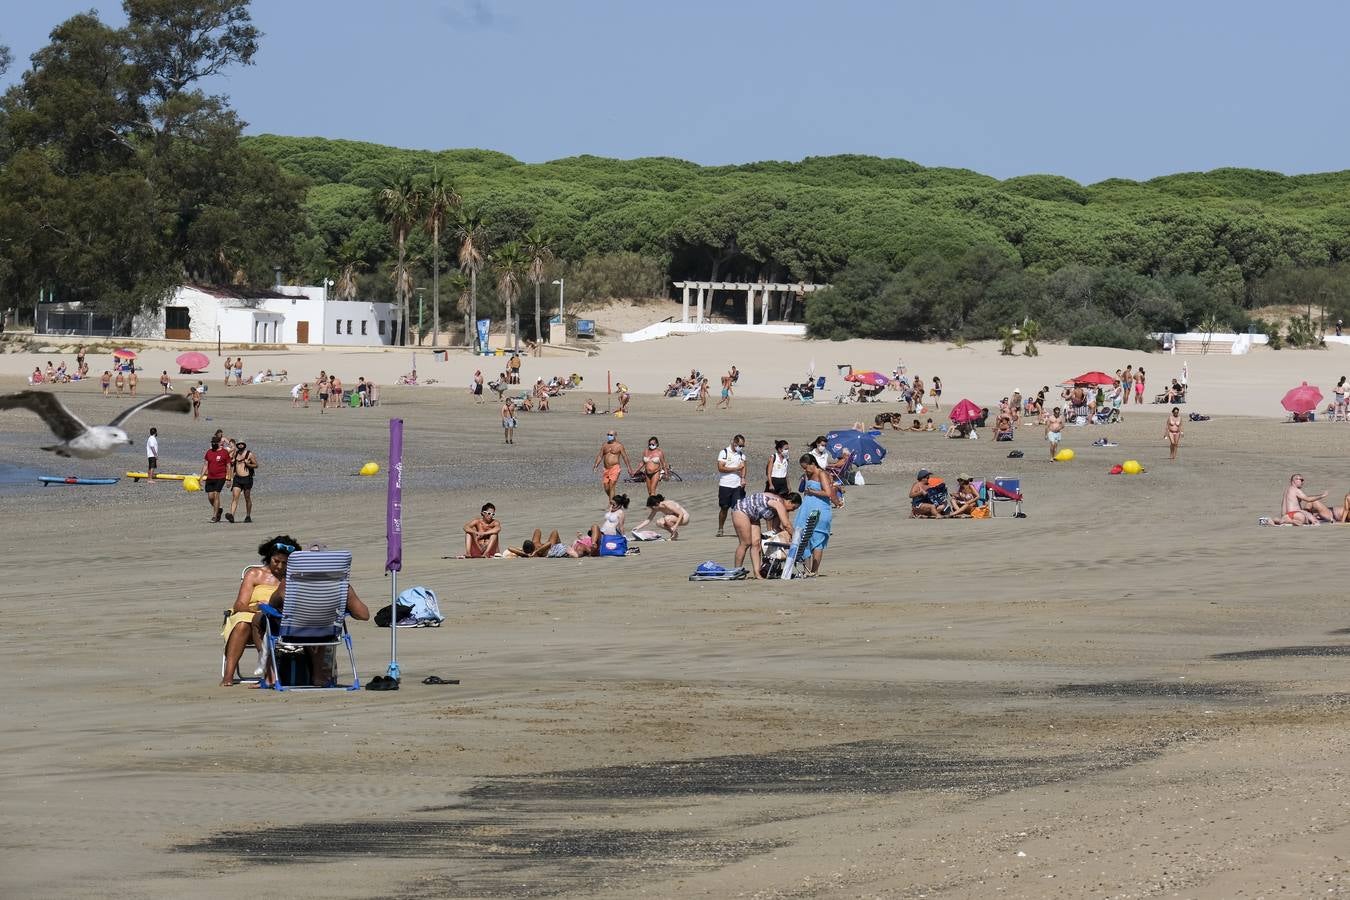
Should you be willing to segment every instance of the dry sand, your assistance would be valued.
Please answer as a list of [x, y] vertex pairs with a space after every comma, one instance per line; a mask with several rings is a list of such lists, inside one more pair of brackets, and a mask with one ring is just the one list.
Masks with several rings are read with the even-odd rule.
[[[42, 426], [26, 413], [0, 413], [0, 509], [7, 576], [0, 585], [6, 689], [0, 697], [0, 895], [17, 897], [494, 896], [1276, 897], [1350, 893], [1349, 620], [1338, 584], [1344, 529], [1256, 528], [1294, 469], [1340, 497], [1350, 425], [1285, 425], [1265, 412], [1295, 375], [1331, 386], [1339, 355], [1283, 352], [1191, 360], [1194, 403], [1214, 420], [1187, 425], [1180, 461], [1166, 462], [1160, 407], [1129, 408], [1123, 425], [1069, 432], [1077, 460], [1051, 465], [1037, 429], [1018, 433], [1024, 460], [1007, 460], [1008, 444], [887, 433], [888, 457], [838, 514], [823, 578], [783, 583], [690, 584], [685, 576], [705, 558], [729, 562], [735, 541], [714, 538], [713, 456], [734, 431], [746, 433], [757, 472], [775, 436], [801, 447], [815, 434], [885, 408], [738, 399], [730, 414], [642, 395], [625, 421], [578, 415], [583, 392], [522, 420], [516, 447], [502, 448], [495, 404], [475, 405], [463, 392], [387, 387], [379, 410], [293, 411], [284, 386], [210, 391], [203, 421], [152, 413], [131, 421], [138, 447], [109, 460], [73, 464], [41, 454]], [[355, 550], [354, 585], [372, 607], [385, 604], [383, 479], [350, 476], [365, 459], [384, 460], [389, 416], [407, 421], [405, 570], [399, 584], [434, 587], [449, 618], [442, 629], [399, 632], [404, 688], [396, 693], [277, 694], [218, 687], [219, 620], [258, 541], [281, 532]], [[914, 372], [942, 374], [948, 396], [988, 400], [1086, 369], [1143, 361], [1158, 385], [1180, 359], [1050, 347], [1039, 360], [1001, 359], [988, 348], [729, 341], [707, 336], [618, 348], [567, 367], [654, 386], [693, 364], [715, 373], [734, 360], [747, 372], [746, 394], [772, 394], [807, 358], [888, 367], [902, 354]], [[611, 423], [634, 450], [656, 433], [686, 481], [668, 486], [695, 516], [679, 542], [654, 544], [630, 560], [459, 561], [459, 528], [486, 498], [496, 502], [513, 543], [537, 525], [572, 533], [597, 519], [602, 504], [589, 462]], [[117, 474], [141, 465], [140, 442], [150, 424], [160, 427], [163, 470], [193, 471], [215, 426], [247, 439], [259, 453], [256, 525], [208, 525], [206, 501], [169, 484], [37, 489], [35, 473]], [[1023, 478], [1029, 518], [937, 523], [908, 520], [904, 492], [916, 466]], [[355, 625], [362, 679], [385, 671], [389, 631]], [[122, 406], [83, 386], [60, 391], [76, 411], [100, 421]], [[341, 354], [309, 355], [305, 365], [356, 376]], [[1149, 467], [1142, 477], [1109, 477], [1107, 466], [1131, 456]], [[422, 686], [426, 674], [462, 678], [461, 686]], [[441, 364], [461, 378], [466, 358]], [[1119, 448], [1090, 447], [1105, 432]]]

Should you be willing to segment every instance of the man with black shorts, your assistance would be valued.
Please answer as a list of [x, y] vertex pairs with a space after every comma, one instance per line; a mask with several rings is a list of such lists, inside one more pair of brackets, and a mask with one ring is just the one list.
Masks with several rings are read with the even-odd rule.
[[145, 448], [147, 457], [147, 484], [154, 482], [157, 473], [159, 448], [157, 436], [157, 428], [153, 427], [149, 431], [149, 435], [147, 439]]
[[254, 474], [258, 465], [257, 457], [244, 441], [236, 441], [231, 463], [233, 467], [232, 498], [229, 512], [224, 516], [228, 522], [234, 523], [238, 503], [242, 492], [246, 508], [245, 523], [252, 523], [251, 513], [252, 509], [251, 491], [254, 481]]
[[221, 447], [221, 438], [213, 436], [209, 450], [205, 453], [201, 476], [208, 501], [212, 507], [213, 512], [212, 523], [220, 523], [222, 514], [220, 495], [228, 475], [232, 455]]
[[718, 492], [719, 514], [717, 537], [723, 536], [725, 523], [729, 510], [738, 502], [745, 497], [745, 474], [746, 458], [744, 450], [745, 440], [744, 435], [736, 434], [729, 446], [720, 451], [717, 460], [717, 470], [719, 474], [719, 488]]

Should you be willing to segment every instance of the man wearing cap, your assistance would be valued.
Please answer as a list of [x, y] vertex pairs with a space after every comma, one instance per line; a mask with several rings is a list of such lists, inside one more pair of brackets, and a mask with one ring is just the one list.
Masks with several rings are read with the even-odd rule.
[[973, 486], [973, 481], [970, 475], [962, 472], [957, 478], [957, 487], [952, 497], [952, 510], [948, 516], [970, 518], [978, 504], [978, 493]]
[[602, 487], [606, 494], [608, 503], [612, 503], [615, 489], [621, 474], [620, 461], [631, 472], [632, 468], [624, 446], [617, 439], [617, 431], [611, 428], [606, 435], [606, 440], [599, 450], [593, 465], [593, 469], [599, 469], [603, 463]]
[[911, 518], [941, 518], [946, 517], [945, 513], [931, 502], [929, 495], [931, 472], [926, 469], [920, 469], [916, 474], [915, 481], [908, 494], [911, 500]]

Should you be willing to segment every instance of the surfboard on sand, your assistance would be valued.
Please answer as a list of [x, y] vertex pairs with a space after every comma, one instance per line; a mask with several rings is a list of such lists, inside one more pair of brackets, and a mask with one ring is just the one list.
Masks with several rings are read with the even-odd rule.
[[116, 484], [120, 479], [116, 477], [109, 477], [105, 478], [97, 477], [55, 476], [39, 476], [38, 480], [46, 485], [55, 484], [84, 485], [107, 485]]
[[[173, 474], [157, 473], [154, 477], [158, 480], [164, 480], [181, 481], [190, 476], [179, 474]], [[147, 472], [127, 472], [125, 476], [135, 481], [146, 479], [150, 477]]]

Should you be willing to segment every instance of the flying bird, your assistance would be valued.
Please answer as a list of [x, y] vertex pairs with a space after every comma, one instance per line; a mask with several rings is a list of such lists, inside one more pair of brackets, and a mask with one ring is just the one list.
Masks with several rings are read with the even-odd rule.
[[39, 391], [24, 391], [0, 396], [0, 409], [28, 409], [43, 419], [61, 443], [41, 448], [63, 457], [75, 457], [93, 459], [108, 455], [120, 446], [133, 443], [121, 426], [129, 417], [150, 406], [159, 406], [168, 411], [186, 413], [191, 411], [191, 402], [185, 397], [174, 394], [161, 394], [147, 399], [126, 409], [106, 426], [89, 426], [69, 411], [56, 395]]

